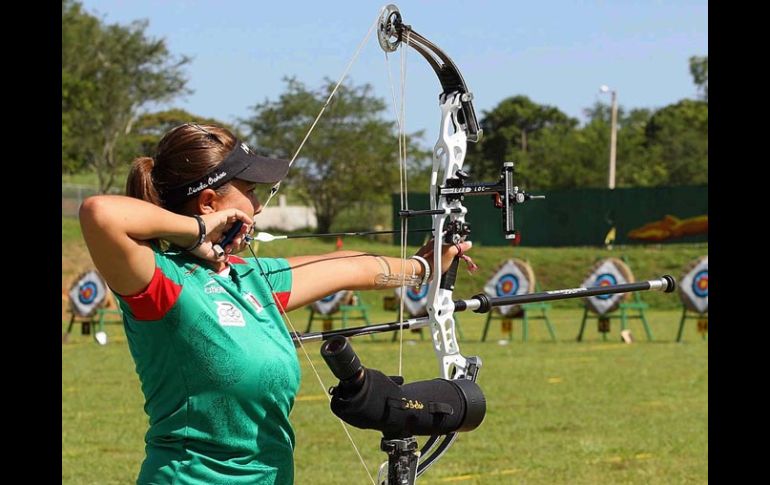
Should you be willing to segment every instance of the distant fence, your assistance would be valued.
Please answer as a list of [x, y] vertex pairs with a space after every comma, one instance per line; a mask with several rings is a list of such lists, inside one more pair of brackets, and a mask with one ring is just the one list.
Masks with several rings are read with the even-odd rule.
[[[521, 246], [602, 246], [611, 231], [615, 227], [614, 244], [633, 244], [699, 242], [708, 242], [708, 186], [665, 187], [600, 189], [579, 189], [540, 191], [533, 190], [533, 193], [547, 195], [545, 200], [533, 200], [515, 207], [515, 226], [521, 233]], [[464, 205], [468, 208], [467, 220], [471, 225], [471, 240], [490, 246], [500, 246], [510, 244], [502, 236], [502, 222], [501, 211], [493, 206], [490, 196], [465, 197]], [[429, 199], [428, 194], [410, 193], [409, 209], [428, 208]], [[400, 207], [399, 194], [392, 196], [393, 227], [399, 228], [398, 211]], [[423, 234], [410, 234], [409, 245], [422, 244]], [[398, 234], [393, 242], [398, 245]]]
[[[85, 198], [99, 193], [98, 188], [94, 186], [75, 184], [68, 184], [62, 183], [62, 217], [77, 217], [80, 206]], [[124, 192], [120, 189], [114, 188], [108, 191], [110, 194], [120, 194]]]

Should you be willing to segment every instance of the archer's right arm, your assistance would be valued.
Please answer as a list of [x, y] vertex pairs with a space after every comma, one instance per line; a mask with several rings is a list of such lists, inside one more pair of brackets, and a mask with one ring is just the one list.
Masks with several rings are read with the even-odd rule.
[[155, 269], [154, 255], [149, 243], [150, 240], [161, 238], [183, 247], [190, 247], [198, 236], [198, 224], [193, 217], [176, 214], [148, 202], [131, 197], [110, 195], [88, 197], [81, 206], [79, 213], [80, 222], [84, 238], [94, 264], [112, 290], [123, 295], [130, 295], [140, 292], [151, 282]]
[[[94, 263], [112, 290], [122, 295], [133, 295], [145, 289], [155, 273], [154, 253], [150, 245], [151, 240], [162, 239], [183, 248], [192, 246], [199, 236], [199, 225], [194, 217], [177, 214], [145, 201], [128, 196], [100, 195], [86, 199], [80, 209], [80, 221], [85, 241]], [[213, 245], [233, 223], [239, 220], [244, 223], [243, 233], [254, 222], [247, 214], [235, 208], [227, 208], [219, 211], [207, 206], [201, 215], [206, 231], [204, 242], [191, 252], [197, 257], [214, 262], [223, 262], [227, 255], [215, 255]]]

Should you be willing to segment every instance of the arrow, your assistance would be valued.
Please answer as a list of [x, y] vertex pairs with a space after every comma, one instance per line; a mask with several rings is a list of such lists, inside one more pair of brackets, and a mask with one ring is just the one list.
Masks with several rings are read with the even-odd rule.
[[[364, 236], [382, 234], [395, 234], [401, 232], [397, 230], [384, 230], [382, 231], [341, 232], [318, 234], [307, 234], [285, 235], [275, 235], [265, 232], [258, 232], [255, 236], [246, 235], [246, 241], [249, 242], [253, 241], [268, 242], [285, 239], [304, 238], [327, 237], [350, 236]], [[432, 229], [416, 229], [409, 232], [432, 232]]]

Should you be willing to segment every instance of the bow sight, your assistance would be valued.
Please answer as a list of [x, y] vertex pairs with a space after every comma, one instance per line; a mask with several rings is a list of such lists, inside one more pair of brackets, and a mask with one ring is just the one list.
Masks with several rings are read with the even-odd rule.
[[[519, 234], [514, 225], [514, 205], [533, 199], [544, 199], [545, 195], [533, 195], [525, 192], [515, 185], [513, 180], [514, 162], [505, 162], [501, 171], [500, 179], [495, 183], [479, 182], [466, 182], [469, 176], [464, 170], [458, 170], [455, 174], [457, 178], [447, 179], [446, 184], [438, 188], [439, 195], [444, 196], [448, 200], [455, 200], [462, 201], [465, 196], [491, 195], [494, 205], [502, 211], [502, 224], [505, 238], [517, 243]], [[446, 243], [451, 244], [458, 241], [450, 240], [451, 236], [458, 233], [463, 239], [470, 233], [470, 225], [464, 222], [461, 227], [447, 229]], [[407, 210], [399, 211], [399, 217], [410, 217], [424, 215], [434, 215], [445, 214], [444, 210]], [[455, 209], [451, 212], [461, 213], [461, 209]]]

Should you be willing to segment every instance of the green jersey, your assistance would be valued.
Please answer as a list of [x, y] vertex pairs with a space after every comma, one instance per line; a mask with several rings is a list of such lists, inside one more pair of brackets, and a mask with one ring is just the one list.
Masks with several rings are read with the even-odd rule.
[[122, 310], [129, 347], [140, 379], [150, 426], [145, 438], [146, 454], [137, 483], [212, 484], [293, 484], [293, 460], [294, 434], [288, 418], [300, 383], [300, 371], [295, 348], [281, 317], [280, 309], [286, 306], [291, 288], [291, 271], [286, 259], [245, 259], [230, 255], [228, 269], [220, 274], [199, 265], [200, 260], [180, 252], [155, 251], [156, 270], [150, 285], [138, 295], [118, 297]]

